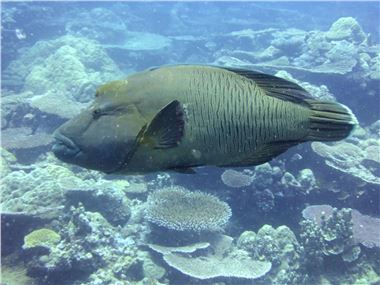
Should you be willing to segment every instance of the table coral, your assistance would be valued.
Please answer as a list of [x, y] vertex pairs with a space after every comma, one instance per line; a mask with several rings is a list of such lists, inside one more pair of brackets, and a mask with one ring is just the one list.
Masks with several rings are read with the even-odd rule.
[[192, 192], [182, 188], [174, 187], [156, 191], [150, 194], [147, 201], [146, 218], [150, 222], [169, 229], [180, 231], [193, 231], [197, 232], [204, 231], [217, 231], [223, 228], [226, 224], [231, 216], [231, 210], [227, 203], [220, 200], [216, 197], [202, 192]]
[[[254, 279], [264, 276], [271, 268], [271, 263], [267, 261], [260, 261], [249, 256], [247, 252], [243, 250], [234, 247], [232, 243], [233, 239], [231, 237], [223, 235], [217, 235], [211, 237], [209, 241], [213, 251], [206, 252], [197, 256], [182, 250], [184, 248], [194, 248], [191, 252], [200, 250], [205, 248], [197, 245], [189, 245], [181, 247], [180, 251], [176, 248], [169, 249], [167, 246], [165, 251], [158, 249], [159, 252], [163, 254], [163, 258], [166, 263], [183, 274], [196, 279], [204, 280], [218, 277]], [[154, 246], [152, 249], [157, 250]]]

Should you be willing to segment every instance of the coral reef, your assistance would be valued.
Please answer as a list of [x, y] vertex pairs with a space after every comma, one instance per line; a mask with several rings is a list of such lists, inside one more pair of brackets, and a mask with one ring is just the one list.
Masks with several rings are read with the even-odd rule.
[[[378, 52], [372, 52], [371, 45], [368, 40], [368, 36], [364, 32], [356, 20], [352, 16], [339, 19], [331, 25], [330, 29], [326, 32], [318, 31], [306, 31], [292, 28], [280, 30], [279, 29], [249, 30], [238, 31], [227, 34], [227, 36], [236, 39], [234, 43], [238, 45], [233, 48], [219, 51], [214, 54], [214, 63], [230, 66], [257, 68], [263, 68], [273, 70], [283, 69], [289, 71], [317, 74], [344, 75], [353, 74], [362, 74], [366, 77], [376, 80], [379, 76], [374, 74], [374, 70], [378, 70]], [[241, 38], [248, 38], [256, 42], [250, 51], [246, 51], [246, 45], [241, 44], [242, 48], [239, 45]]]
[[2, 178], [4, 177], [12, 171], [11, 167], [13, 167], [11, 166], [17, 162], [17, 161], [16, 157], [11, 153], [2, 147], [0, 147], [0, 155], [1, 153], [0, 160], [0, 177]]
[[36, 215], [45, 218], [49, 217], [50, 218], [59, 216], [62, 212], [64, 201], [63, 188], [61, 183], [64, 181], [75, 183], [79, 180], [71, 171], [61, 166], [48, 164], [44, 166], [35, 168], [28, 173], [24, 170], [13, 171], [2, 179], [3, 188], [1, 205], [2, 211], [9, 212], [23, 212], [32, 215]]
[[24, 237], [24, 242], [23, 249], [29, 249], [37, 247], [45, 247], [49, 249], [50, 248], [56, 246], [59, 242], [61, 238], [59, 234], [52, 230], [43, 228], [41, 229], [35, 230], [30, 233]]
[[232, 238], [224, 235], [219, 235], [213, 237], [209, 244], [213, 251], [194, 257], [194, 254], [188, 254], [189, 252], [193, 253], [200, 249], [204, 249], [204, 246], [194, 245], [189, 245], [185, 248], [191, 248], [191, 251], [175, 248], [169, 249], [167, 246], [165, 250], [155, 247], [151, 247], [152, 249], [164, 254], [163, 258], [166, 263], [177, 270], [186, 275], [201, 280], [219, 277], [254, 279], [264, 276], [271, 268], [271, 263], [267, 261], [261, 261], [255, 260], [249, 257], [248, 253], [242, 250], [232, 248]]
[[253, 182], [253, 180], [252, 176], [247, 173], [236, 171], [237, 170], [228, 169], [223, 172], [221, 176], [221, 179], [226, 186], [237, 188], [248, 186]]
[[46, 133], [40, 132], [33, 133], [31, 129], [24, 127], [20, 128], [9, 128], [3, 131], [2, 132], [2, 145], [5, 149], [12, 150], [28, 149], [45, 148], [46, 153], [47, 148], [52, 142], [53, 139], [51, 135]]
[[179, 231], [217, 231], [222, 229], [228, 221], [232, 214], [229, 205], [221, 201], [217, 197], [201, 192], [191, 192], [183, 188], [175, 187], [171, 188], [163, 189], [154, 192], [149, 195], [147, 203], [146, 218], [150, 222], [168, 229]]
[[[71, 118], [79, 113], [79, 112], [85, 105], [64, 97], [64, 96], [57, 98], [57, 94], [49, 91], [43, 95], [38, 95], [28, 99], [27, 101], [30, 107], [41, 113], [49, 115], [53, 115], [63, 119], [67, 119]], [[89, 98], [94, 88], [90, 90], [86, 91]]]
[[363, 130], [358, 129], [350, 138], [344, 141], [328, 145], [320, 142], [312, 142], [312, 150], [325, 159], [325, 164], [341, 173], [345, 173], [347, 177], [351, 177], [355, 180], [375, 185], [380, 185], [380, 178], [379, 174], [380, 166], [380, 155], [378, 150], [380, 149], [379, 133], [375, 131], [379, 122], [375, 122], [373, 125]]
[[[272, 166], [269, 162], [255, 167], [253, 170], [246, 169], [242, 171], [232, 170], [227, 170], [222, 173], [221, 179], [226, 186], [231, 187], [242, 187], [254, 189], [256, 200], [257, 205], [262, 209], [268, 208], [269, 210], [273, 207], [272, 203], [276, 196], [293, 196], [300, 192], [304, 195], [308, 194], [319, 188], [316, 179], [312, 170], [307, 168], [299, 170], [294, 174], [284, 170], [282, 166]], [[235, 181], [240, 178], [241, 178], [241, 182]]]
[[117, 234], [110, 224], [98, 213], [85, 211], [83, 207], [79, 206], [78, 208], [72, 208], [70, 221], [60, 232], [62, 238], [60, 242], [54, 246], [50, 247], [49, 255], [37, 256], [29, 263], [29, 270], [32, 276], [38, 277], [47, 274], [49, 278], [54, 278], [54, 275], [68, 271], [79, 272], [85, 274], [97, 273], [98, 269], [104, 267], [107, 263], [111, 262], [115, 268], [119, 268], [126, 271], [134, 263], [136, 256], [136, 249], [134, 249], [134, 243], [130, 238], [124, 239], [119, 232]]
[[[69, 36], [65, 36], [49, 43], [40, 43], [38, 50], [44, 49], [46, 45], [49, 47], [47, 57], [42, 64], [33, 64], [33, 67], [25, 79], [25, 89], [34, 92], [34, 94], [45, 94], [54, 90], [62, 96], [67, 96], [68, 98], [83, 102], [89, 101], [93, 96], [96, 86], [108, 80], [120, 77], [121, 74], [117, 67], [100, 46], [95, 42], [79, 38]], [[33, 53], [32, 49], [29, 53]], [[95, 73], [94, 69], [98, 70]]]
[[350, 17], [343, 17], [334, 22], [330, 28], [329, 31], [327, 31], [325, 35], [328, 40], [347, 40], [356, 42], [361, 43], [366, 39], [366, 36], [359, 24], [354, 18]]
[[87, 102], [93, 98], [97, 86], [106, 81], [124, 76], [120, 70], [98, 43], [88, 39], [66, 35], [53, 40], [39, 41], [29, 48], [25, 48], [20, 54], [19, 58], [13, 61], [5, 68], [2, 77], [8, 85], [10, 81], [15, 80], [19, 86], [11, 86], [8, 88], [16, 92], [24, 91], [20, 94], [8, 94], [2, 105], [2, 120], [3, 144], [5, 148], [13, 150], [20, 158], [29, 162], [24, 150], [31, 149], [38, 155], [47, 151], [46, 147], [48, 147], [52, 140], [50, 133], [66, 119], [78, 113], [85, 104], [80, 103]]
[[317, 99], [330, 101], [334, 101], [336, 100], [334, 96], [329, 90], [327, 86], [323, 85], [318, 86], [308, 83], [310, 82], [305, 82], [295, 79], [291, 74], [284, 70], [280, 70], [274, 75], [293, 82], [301, 86], [302, 87], [311, 94], [312, 97]]
[[78, 205], [78, 203], [82, 203], [87, 210], [101, 213], [109, 223], [115, 226], [119, 225], [123, 226], [127, 223], [131, 215], [129, 204], [130, 203], [126, 197], [124, 192], [117, 187], [113, 187], [109, 185], [110, 183], [99, 182], [95, 187], [91, 188], [71, 189], [67, 190], [65, 194], [69, 205]]
[[[358, 210], [352, 210], [351, 214], [352, 232], [353, 238], [352, 242], [356, 243], [360, 243], [364, 246], [370, 248], [376, 247], [380, 248], [380, 238], [378, 234], [378, 230], [380, 227], [380, 219], [361, 214]], [[331, 216], [334, 220], [338, 219], [332, 215], [336, 215], [337, 211], [336, 209], [329, 205], [313, 205], [305, 208], [302, 212], [303, 217], [314, 222], [318, 225], [322, 227], [324, 226], [324, 221], [330, 219]]]
[[176, 253], [174, 252], [181, 253], [192, 253], [200, 249], [204, 249], [209, 247], [211, 243], [205, 242], [198, 242], [200, 243], [189, 244], [191, 245], [173, 247], [165, 246], [154, 244], [148, 244], [148, 247], [154, 251], [163, 254]]
[[295, 235], [287, 226], [281, 226], [276, 229], [269, 225], [264, 225], [256, 233], [252, 231], [246, 231], [241, 234], [237, 241], [237, 246], [242, 249], [246, 250], [254, 259], [269, 261], [272, 263], [272, 268], [268, 275], [263, 279], [263, 284], [304, 284], [307, 280], [307, 274], [302, 273], [300, 258], [302, 251], [301, 245], [299, 244]]
[[5, 77], [18, 76], [20, 84], [25, 82], [24, 90], [31, 91], [36, 95], [44, 95], [55, 94], [55, 99], [62, 97], [75, 101], [86, 102], [90, 100], [95, 92], [95, 88], [102, 83], [122, 76], [120, 71], [113, 61], [109, 58], [104, 50], [97, 42], [85, 38], [66, 35], [53, 40], [37, 42], [33, 47], [24, 51], [19, 58], [11, 63], [4, 72]]
[[244, 257], [243, 253], [240, 252], [235, 255], [223, 256], [203, 256], [199, 258], [188, 257], [178, 254], [171, 253], [164, 256], [164, 260], [171, 266], [189, 276], [199, 279], [207, 279], [219, 277], [226, 277], [230, 278], [232, 277], [250, 279], [255, 279], [260, 277], [270, 270], [270, 263], [250, 260], [248, 257]]
[[307, 209], [306, 207], [305, 216], [309, 217], [313, 212], [320, 212], [316, 215], [320, 220], [320, 224], [310, 219], [301, 221], [300, 225], [301, 225], [302, 232], [300, 236], [304, 249], [305, 262], [306, 266], [313, 267], [320, 270], [325, 256], [340, 255], [345, 262], [351, 262], [357, 259], [360, 253], [360, 247], [354, 245], [353, 224], [351, 220], [351, 209], [343, 209], [339, 211], [336, 209], [332, 209], [329, 216], [323, 214], [331, 210], [324, 206], [318, 211], [316, 207]]
[[2, 284], [21, 285], [39, 285], [38, 281], [32, 278], [27, 275], [27, 269], [20, 258], [16, 258], [13, 256], [8, 256], [5, 258], [2, 257], [1, 272], [1, 280]]
[[[1, 125], [2, 132], [1, 165], [2, 282], [6, 284], [145, 285], [174, 284], [241, 284], [276, 285], [379, 284], [380, 254], [378, 192], [380, 181], [380, 123], [377, 112], [380, 71], [380, 58], [378, 37], [368, 34], [374, 30], [359, 17], [324, 17], [322, 26], [316, 17], [301, 20], [302, 14], [273, 7], [264, 8], [254, 3], [246, 3], [248, 9], [230, 9], [231, 16], [237, 12], [240, 18], [227, 17], [219, 19], [224, 10], [213, 3], [175, 3], [164, 11], [159, 3], [151, 3], [140, 10], [134, 3], [115, 3], [109, 6], [73, 5], [63, 11], [59, 4], [55, 7], [41, 3], [4, 4], [2, 12], [3, 35]], [[351, 107], [361, 123], [350, 137], [339, 143], [315, 143], [296, 147], [269, 163], [246, 169], [199, 168], [196, 175], [183, 175], [170, 172], [128, 177], [102, 174], [61, 164], [47, 152], [53, 130], [89, 104], [99, 83], [124, 77], [126, 73], [161, 64], [181, 63], [212, 63], [260, 70], [297, 83], [317, 99], [343, 102]], [[327, 205], [308, 206], [310, 202], [323, 203], [327, 200], [342, 211]], [[203, 9], [189, 17], [192, 5], [200, 5]], [[288, 21], [306, 23], [301, 26], [290, 25]], [[250, 17], [253, 10], [260, 11], [258, 17]], [[302, 209], [303, 220], [298, 224]]]
[[129, 220], [131, 213], [129, 207], [130, 203], [128, 199], [125, 195], [125, 189], [132, 189], [134, 184], [130, 185], [128, 181], [122, 180], [105, 180], [98, 174], [91, 173], [91, 171], [84, 170], [79, 173], [62, 166], [61, 167], [54, 157], [49, 164], [49, 161], [35, 165], [31, 169], [23, 170], [19, 170], [11, 172], [2, 178], [3, 188], [1, 206], [3, 212], [18, 213], [22, 213], [43, 218], [56, 218], [64, 213], [64, 205], [76, 205], [80, 202], [84, 205], [86, 209], [94, 211], [100, 211], [109, 222], [114, 225], [120, 225], [124, 224]]

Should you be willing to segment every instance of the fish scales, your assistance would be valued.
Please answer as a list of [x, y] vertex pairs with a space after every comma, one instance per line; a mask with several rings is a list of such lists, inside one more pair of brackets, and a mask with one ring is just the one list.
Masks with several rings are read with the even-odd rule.
[[[295, 104], [264, 95], [262, 90], [255, 84], [250, 81], [243, 78], [235, 78], [226, 72], [212, 72], [206, 70], [192, 73], [193, 79], [189, 87], [191, 91], [187, 93], [191, 98], [185, 99], [190, 102], [194, 99], [194, 105], [192, 118], [195, 119], [191, 123], [197, 124], [197, 128], [191, 128], [192, 133], [188, 136], [202, 137], [200, 147], [205, 152], [212, 152], [233, 153], [237, 155], [240, 153], [253, 152], [260, 142], [268, 142], [272, 140], [279, 139], [289, 140], [298, 138], [290, 136], [285, 130], [298, 130], [288, 124], [299, 125], [296, 120], [301, 121], [307, 116], [307, 112], [303, 111], [304, 107], [299, 107]], [[304, 116], [298, 117], [294, 117], [295, 112], [289, 112], [289, 108], [298, 109]], [[287, 108], [289, 117], [285, 119]], [[206, 128], [206, 133], [201, 129]]]
[[[260, 91], [257, 86], [244, 79], [236, 81], [236, 79], [227, 72], [211, 72], [207, 70], [191, 73], [192, 77], [197, 79], [190, 80], [189, 89], [192, 91], [185, 93], [189, 96], [185, 101], [194, 101], [190, 125], [193, 124], [198, 128], [189, 127], [189, 131], [195, 133], [190, 133], [189, 137], [201, 138], [201, 142], [200, 146], [204, 152], [212, 152], [233, 153], [238, 154], [254, 150], [256, 140], [260, 137], [264, 141], [269, 137], [265, 129], [273, 126], [274, 122], [274, 116], [265, 105], [265, 96], [258, 97], [255, 93]], [[264, 117], [259, 121], [260, 115]], [[271, 114], [272, 120], [268, 119]]]

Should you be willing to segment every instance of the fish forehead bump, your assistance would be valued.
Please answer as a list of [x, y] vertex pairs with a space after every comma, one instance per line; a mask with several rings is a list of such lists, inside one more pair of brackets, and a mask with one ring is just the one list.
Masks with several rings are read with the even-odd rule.
[[108, 82], [98, 87], [96, 91], [96, 95], [94, 96], [99, 97], [105, 95], [110, 95], [117, 94], [122, 91], [120, 90], [128, 85], [128, 79], [124, 79], [122, 80], [116, 80]]

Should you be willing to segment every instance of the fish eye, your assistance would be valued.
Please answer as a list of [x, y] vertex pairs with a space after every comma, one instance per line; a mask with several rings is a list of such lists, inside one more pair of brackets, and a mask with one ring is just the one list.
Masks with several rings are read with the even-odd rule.
[[94, 119], [95, 119], [99, 118], [101, 114], [101, 110], [99, 109], [95, 109], [92, 111], [92, 115]]

